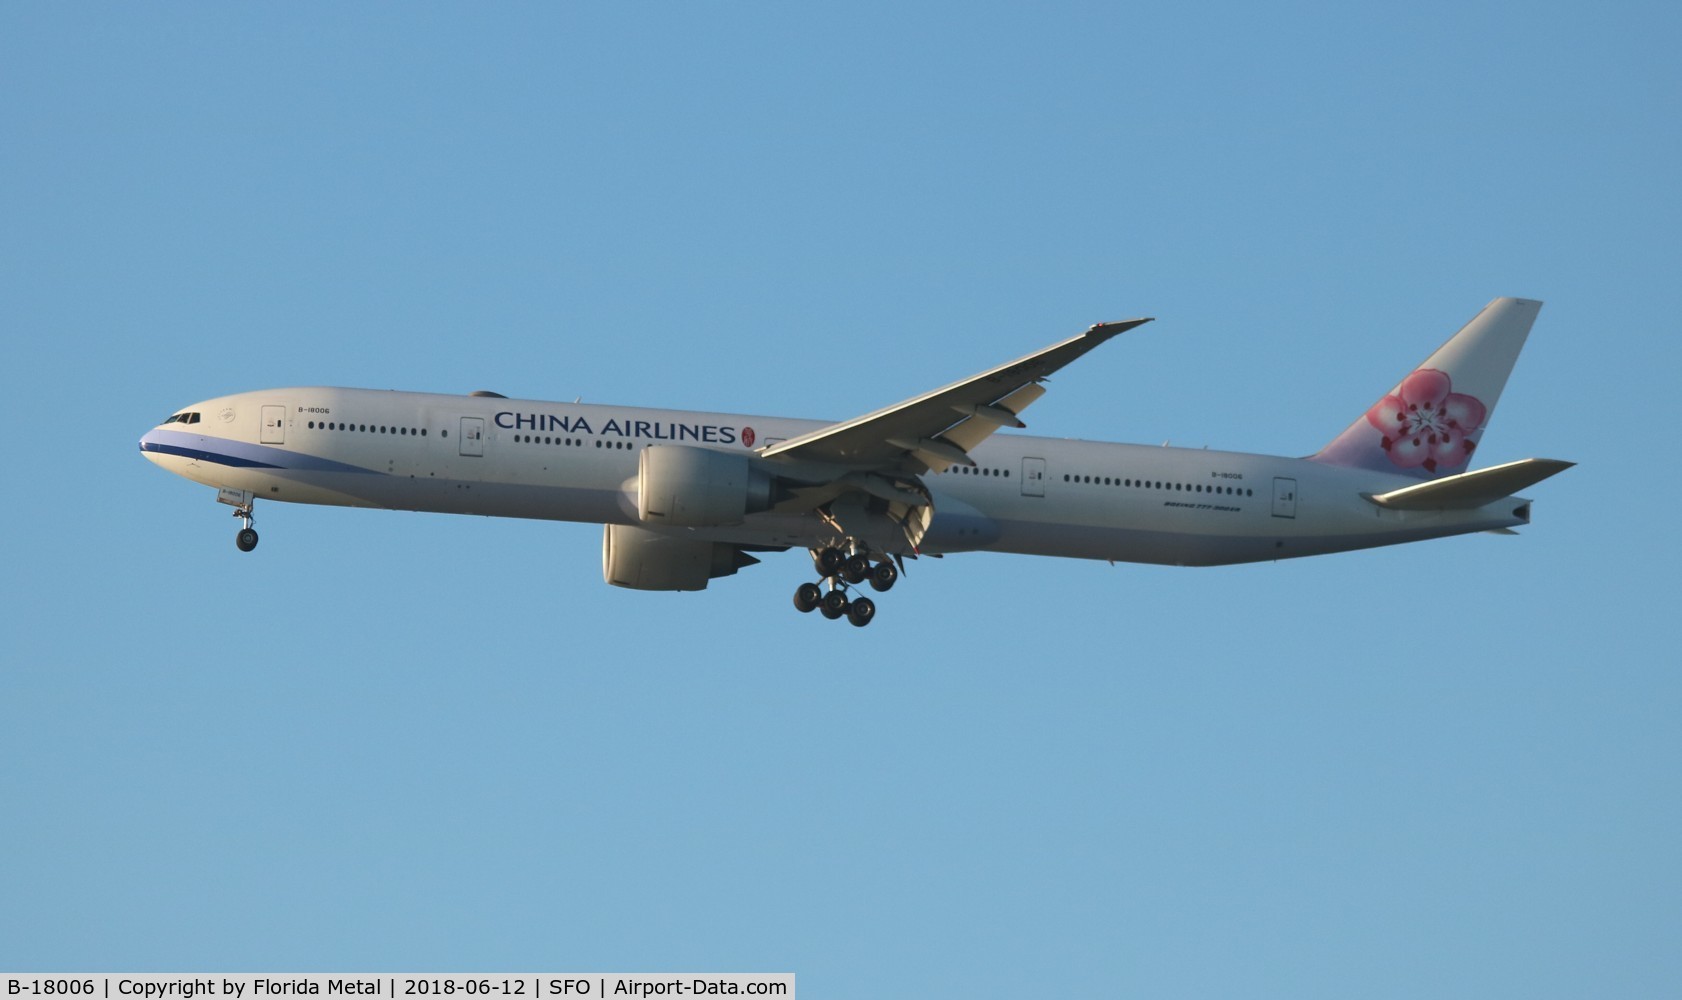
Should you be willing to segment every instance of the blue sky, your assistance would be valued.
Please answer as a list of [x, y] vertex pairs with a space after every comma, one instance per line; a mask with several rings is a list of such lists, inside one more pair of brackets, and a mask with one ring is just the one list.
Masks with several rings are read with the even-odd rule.
[[[1679, 17], [1671, 5], [1192, 6], [994, 5], [55, 5], [0, 7], [0, 318], [12, 415], [0, 568], [0, 968], [147, 970], [794, 970], [804, 996], [1657, 996], [1682, 980], [1682, 688], [1674, 645], [1677, 343]], [[270, 505], [257, 554], [237, 553], [228, 508], [138, 456], [136, 438], [176, 407], [225, 392], [293, 384], [357, 385], [846, 418], [996, 364], [1106, 319], [1159, 317], [1062, 372], [1030, 416], [1035, 433], [1302, 455], [1321, 446], [1495, 295], [1547, 301], [1479, 453], [1489, 462], [1544, 455], [1582, 464], [1535, 489], [1535, 523], [1520, 538], [1474, 537], [1278, 564], [1196, 570], [981, 555], [916, 564], [867, 631], [830, 626], [789, 606], [805, 557], [785, 554], [695, 595], [625, 593], [600, 582], [597, 527]]]

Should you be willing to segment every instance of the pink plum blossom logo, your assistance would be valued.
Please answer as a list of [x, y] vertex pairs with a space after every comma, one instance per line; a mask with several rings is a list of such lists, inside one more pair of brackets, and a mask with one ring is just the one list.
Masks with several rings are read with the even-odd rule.
[[1458, 467], [1467, 462], [1476, 445], [1470, 438], [1482, 426], [1488, 411], [1481, 401], [1470, 395], [1453, 392], [1451, 378], [1447, 373], [1433, 369], [1419, 369], [1405, 378], [1393, 394], [1387, 395], [1367, 412], [1366, 420], [1383, 434], [1382, 446], [1392, 463], [1403, 469], [1422, 468], [1432, 473]]
[[741, 432], [741, 441], [745, 447], [752, 448], [756, 440], [756, 434], [752, 427], [744, 427]]

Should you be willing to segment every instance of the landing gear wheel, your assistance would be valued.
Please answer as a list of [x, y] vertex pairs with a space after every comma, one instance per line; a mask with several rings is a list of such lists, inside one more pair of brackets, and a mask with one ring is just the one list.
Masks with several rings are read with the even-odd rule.
[[816, 583], [803, 583], [797, 589], [794, 595], [793, 602], [796, 609], [802, 613], [808, 613], [818, 608], [822, 600], [822, 592]]
[[840, 590], [832, 590], [822, 596], [819, 609], [825, 618], [835, 620], [848, 613], [850, 604], [845, 593]]
[[236, 545], [242, 552], [250, 552], [256, 548], [259, 540], [258, 533], [249, 526], [240, 530], [236, 536]]
[[873, 620], [875, 613], [875, 606], [873, 601], [866, 597], [860, 597], [850, 602], [846, 614], [851, 624], [856, 627], [863, 627], [867, 625]]
[[871, 587], [878, 592], [886, 592], [896, 583], [900, 573], [892, 562], [882, 562], [874, 566], [871, 570], [868, 577]]
[[855, 554], [846, 559], [841, 569], [841, 576], [850, 584], [862, 583], [870, 573], [871, 567], [867, 558], [862, 555]]
[[839, 549], [831, 546], [824, 548], [818, 552], [816, 561], [821, 574], [827, 578], [836, 575], [846, 561], [846, 555]]

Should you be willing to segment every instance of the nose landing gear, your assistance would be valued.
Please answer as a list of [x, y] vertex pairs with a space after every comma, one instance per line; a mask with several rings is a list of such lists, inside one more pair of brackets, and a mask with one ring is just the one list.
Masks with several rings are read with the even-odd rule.
[[235, 508], [234, 516], [242, 520], [243, 526], [236, 535], [236, 544], [241, 552], [250, 552], [256, 548], [259, 540], [258, 534], [252, 526], [253, 522], [253, 506], [251, 502], [247, 502]]
[[849, 597], [849, 588], [867, 581], [877, 592], [884, 592], [892, 587], [899, 577], [899, 570], [892, 561], [884, 560], [873, 565], [863, 552], [855, 551], [850, 554], [834, 546], [812, 550], [813, 562], [823, 576], [817, 583], [809, 582], [799, 585], [793, 597], [794, 607], [803, 614], [818, 610], [826, 619], [835, 620], [845, 617], [854, 627], [865, 627], [875, 618], [876, 609], [874, 601], [864, 596]]

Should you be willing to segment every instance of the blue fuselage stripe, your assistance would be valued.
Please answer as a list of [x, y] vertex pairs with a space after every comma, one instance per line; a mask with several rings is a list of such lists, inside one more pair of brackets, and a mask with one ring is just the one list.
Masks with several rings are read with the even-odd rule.
[[152, 452], [183, 457], [198, 461], [204, 461], [231, 467], [244, 468], [264, 468], [277, 469], [281, 466], [204, 450], [142, 441], [140, 447], [143, 452]]
[[282, 448], [203, 435], [156, 429], [143, 436], [139, 443], [140, 451], [175, 456], [234, 468], [265, 469], [294, 472], [332, 472], [362, 474], [377, 474], [375, 470]]

